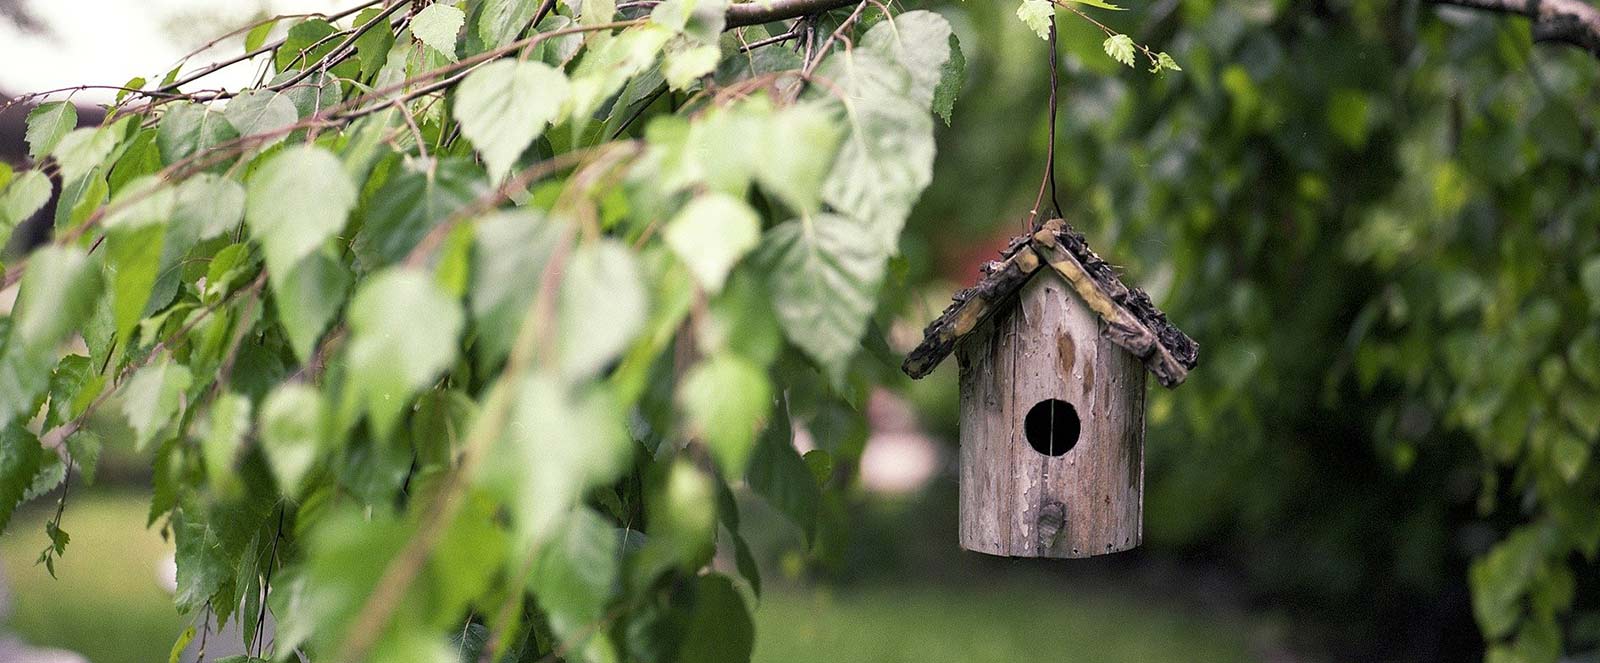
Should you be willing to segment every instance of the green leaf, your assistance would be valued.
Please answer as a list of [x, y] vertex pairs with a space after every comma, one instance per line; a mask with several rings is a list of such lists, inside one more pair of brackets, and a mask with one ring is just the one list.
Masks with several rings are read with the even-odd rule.
[[26, 220], [48, 203], [52, 190], [52, 184], [49, 178], [38, 170], [27, 170], [16, 176], [0, 195], [0, 234], [9, 235], [10, 230], [20, 223]]
[[88, 176], [62, 186], [54, 217], [54, 226], [58, 233], [70, 232], [81, 228], [91, 215], [106, 203], [109, 190], [106, 178], [100, 177], [97, 170]]
[[[350, 622], [365, 603], [393, 557], [411, 534], [403, 524], [383, 514], [368, 517], [356, 509], [345, 507], [323, 516], [307, 538], [300, 572], [293, 582], [274, 583], [272, 611], [279, 619], [275, 646], [288, 650], [298, 646], [314, 635], [316, 643], [330, 649], [338, 645]], [[400, 618], [412, 618], [423, 606], [420, 602], [402, 602]]]
[[923, 108], [931, 108], [935, 94], [945, 74], [945, 67], [952, 57], [951, 44], [952, 30], [949, 23], [943, 16], [930, 11], [916, 10], [899, 14], [891, 21], [884, 21], [873, 25], [861, 39], [859, 47], [877, 53], [887, 60], [896, 62], [910, 74], [909, 99]]
[[833, 472], [833, 460], [831, 454], [823, 449], [812, 449], [804, 454], [802, 458], [820, 487], [825, 485]]
[[635, 255], [618, 241], [607, 239], [578, 247], [572, 254], [561, 277], [558, 311], [558, 344], [562, 373], [572, 379], [594, 374], [619, 355], [641, 330], [648, 310], [648, 300]]
[[278, 22], [278, 18], [269, 18], [251, 28], [246, 34], [244, 42], [244, 48], [245, 52], [252, 52], [260, 48], [265, 42], [270, 33]]
[[695, 578], [694, 605], [678, 660], [685, 661], [713, 661], [729, 663], [748, 662], [753, 652], [754, 642], [754, 627], [747, 607], [741, 595], [726, 576], [714, 572]]
[[300, 383], [285, 383], [276, 388], [262, 403], [259, 418], [261, 447], [281, 491], [288, 497], [298, 497], [301, 491], [302, 481], [326, 447], [324, 425], [326, 410], [322, 397], [314, 388]]
[[474, 247], [475, 256], [468, 292], [477, 340], [479, 366], [488, 367], [498, 363], [508, 352], [545, 274], [547, 263], [556, 245], [560, 231], [554, 224], [524, 208], [515, 210], [495, 212], [479, 221], [475, 226]]
[[170, 165], [187, 159], [196, 153], [236, 138], [237, 133], [221, 112], [216, 112], [201, 104], [184, 101], [168, 104], [158, 126], [157, 144], [164, 163]]
[[109, 231], [116, 232], [136, 230], [151, 226], [160, 226], [168, 223], [174, 215], [176, 201], [175, 190], [157, 176], [142, 176], [128, 183], [110, 202], [111, 211], [106, 214], [104, 224]]
[[763, 369], [736, 355], [720, 354], [698, 363], [685, 377], [679, 389], [678, 400], [688, 422], [690, 435], [705, 442], [719, 466], [727, 476], [738, 477], [744, 474], [758, 434], [772, 408], [772, 385]]
[[539, 4], [538, 0], [486, 0], [478, 19], [478, 35], [488, 49], [497, 49], [512, 43], [529, 24], [534, 17]]
[[51, 376], [49, 388], [49, 405], [41, 430], [51, 430], [58, 426], [65, 424], [83, 412], [76, 405], [79, 395], [85, 392], [99, 392], [101, 377], [94, 375], [89, 358], [82, 355], [70, 354], [61, 358]]
[[1153, 73], [1159, 72], [1163, 70], [1182, 71], [1182, 69], [1168, 53], [1160, 51], [1157, 55], [1157, 61], [1152, 70]]
[[154, 362], [136, 371], [120, 390], [121, 410], [135, 434], [134, 443], [136, 451], [143, 452], [154, 438], [178, 413], [181, 395], [190, 387], [192, 380], [191, 372], [183, 365], [171, 362]]
[[1564, 429], [1556, 435], [1550, 450], [1551, 458], [1559, 475], [1569, 483], [1576, 481], [1588, 464], [1591, 452], [1590, 444], [1582, 438]]
[[947, 126], [951, 125], [954, 103], [965, 85], [966, 61], [956, 35], [952, 32], [949, 38], [949, 47], [950, 55], [941, 68], [939, 81], [934, 91], [932, 103], [933, 111], [941, 117]]
[[[292, 105], [299, 117], [308, 117], [338, 104], [342, 98], [342, 90], [339, 76], [354, 77], [356, 73], [349, 69], [355, 65], [354, 60], [348, 60], [328, 71], [319, 71], [280, 92]], [[296, 75], [297, 71], [291, 70], [280, 73], [268, 84], [282, 84]]]
[[681, 571], [689, 571], [707, 564], [714, 553], [713, 536], [717, 527], [716, 481], [680, 456], [650, 481], [644, 504], [651, 537], [632, 571], [634, 584], [648, 583], [661, 571], [676, 567]]
[[23, 275], [12, 312], [10, 344], [31, 351], [51, 352], [90, 317], [101, 290], [102, 283], [99, 271], [82, 249], [50, 245], [40, 249], [33, 254]]
[[244, 187], [234, 180], [210, 173], [199, 173], [183, 181], [178, 187], [173, 219], [175, 223], [194, 224], [200, 240], [211, 239], [237, 229], [243, 218], [246, 193]]
[[728, 274], [736, 263], [759, 242], [760, 220], [752, 209], [740, 199], [720, 193], [708, 193], [694, 199], [669, 222], [663, 232], [664, 241], [677, 253], [706, 291], [713, 293], [720, 292]]
[[661, 73], [672, 90], [679, 91], [686, 90], [702, 77], [711, 73], [716, 67], [721, 57], [720, 48], [714, 44], [696, 44], [681, 48], [669, 49], [666, 53]]
[[92, 485], [95, 479], [99, 460], [103, 446], [100, 436], [92, 430], [81, 429], [66, 438], [65, 443], [72, 460], [79, 471], [85, 484]]
[[118, 142], [116, 134], [108, 127], [76, 129], [62, 136], [51, 151], [59, 166], [60, 177], [63, 182], [73, 182], [104, 162], [111, 154]]
[[66, 134], [76, 128], [77, 122], [76, 107], [70, 102], [58, 101], [40, 104], [28, 113], [25, 137], [29, 147], [28, 152], [29, 158], [37, 162], [50, 153]]
[[[573, 135], [578, 136], [600, 106], [618, 92], [629, 80], [643, 72], [655, 63], [663, 47], [674, 36], [672, 31], [655, 24], [646, 24], [628, 29], [585, 52], [572, 75], [569, 90]], [[586, 15], [581, 22], [592, 23]]]
[[247, 188], [245, 218], [253, 237], [262, 244], [268, 270], [287, 272], [298, 262], [340, 231], [356, 201], [357, 191], [349, 176], [332, 153], [317, 147], [304, 146], [287, 149], [270, 158], [252, 175]]
[[143, 317], [158, 276], [166, 228], [159, 224], [136, 225], [131, 223], [108, 231], [105, 244], [107, 272], [107, 281], [111, 289], [112, 320], [117, 338], [125, 342]]
[[193, 640], [196, 634], [196, 628], [191, 624], [181, 633], [172, 646], [169, 653], [168, 663], [179, 663], [179, 662], [184, 651]]
[[588, 508], [577, 507], [550, 540], [541, 548], [529, 579], [528, 587], [548, 614], [551, 629], [570, 651], [585, 655], [609, 648], [604, 629], [596, 629], [591, 626], [602, 621], [619, 585], [621, 555], [616, 527], [609, 525]]
[[1580, 377], [1592, 387], [1600, 388], [1600, 326], [1592, 326], [1577, 337], [1568, 348], [1567, 357], [1573, 373]]
[[352, 334], [347, 356], [348, 370], [347, 404], [352, 399], [360, 399], [378, 439], [389, 439], [400, 415], [408, 409], [414, 392], [427, 386], [455, 360], [464, 319], [459, 304], [440, 290], [425, 272], [407, 269], [389, 269], [370, 276], [360, 287], [351, 302], [348, 318]]
[[250, 398], [231, 392], [223, 392], [213, 401], [207, 416], [205, 432], [201, 439], [201, 449], [208, 479], [213, 487], [228, 485], [236, 479], [234, 473], [247, 435], [250, 431], [252, 419], [252, 406]]
[[[790, 131], [788, 127], [774, 126], [770, 104], [762, 97], [727, 106], [708, 109], [686, 127], [674, 118], [653, 122], [646, 134], [653, 152], [647, 157], [660, 172], [661, 187], [666, 191], [674, 191], [701, 183], [712, 190], [743, 198], [751, 180], [763, 167], [763, 162], [774, 161], [764, 149], [781, 149], [800, 139], [775, 138], [771, 134]], [[801, 153], [807, 161], [816, 158], [815, 150], [830, 148], [825, 144], [818, 144]], [[814, 127], [800, 126], [799, 131], [815, 131]], [[769, 166], [767, 170], [782, 170], [779, 166]], [[804, 181], [793, 185], [803, 189]], [[795, 168], [803, 172], [805, 165], [800, 165]]]
[[756, 177], [762, 188], [776, 196], [798, 214], [815, 214], [820, 208], [823, 185], [836, 158], [844, 131], [840, 124], [841, 114], [829, 106], [813, 102], [804, 102], [780, 109], [774, 114], [768, 127], [761, 135], [762, 151], [768, 155], [784, 154], [783, 158], [756, 158], [754, 165]]
[[157, 143], [159, 130], [152, 129], [138, 129], [133, 137], [127, 141], [121, 149], [121, 156], [113, 156], [115, 163], [108, 174], [103, 178], [92, 175], [87, 179], [97, 181], [103, 180], [110, 191], [121, 192], [127, 184], [142, 177], [155, 174], [163, 168]]
[[219, 529], [220, 523], [214, 523], [211, 515], [197, 505], [190, 503], [178, 509], [174, 517], [173, 528], [175, 541], [176, 589], [174, 600], [181, 611], [188, 612], [204, 605], [233, 576], [233, 567], [222, 538], [223, 534]]
[[394, 46], [395, 38], [384, 9], [379, 7], [370, 7], [357, 13], [352, 25], [365, 26], [379, 19], [385, 23], [373, 27], [357, 38], [355, 45], [357, 56], [360, 62], [360, 74], [363, 78], [379, 72], [387, 61], [388, 55]]
[[265, 144], [271, 144], [285, 137], [280, 130], [295, 123], [300, 118], [297, 109], [287, 96], [271, 90], [258, 89], [247, 91], [234, 98], [228, 103], [223, 112], [225, 118], [240, 136], [252, 136], [280, 132], [276, 137]]
[[725, 350], [744, 357], [760, 367], [771, 366], [783, 348], [783, 335], [773, 311], [773, 305], [764, 280], [757, 275], [753, 264], [746, 263], [751, 269], [737, 269], [722, 294], [710, 302], [709, 315], [702, 322], [698, 335], [703, 353], [712, 354]]
[[464, 24], [465, 15], [460, 9], [441, 2], [428, 5], [413, 17], [410, 25], [412, 33], [418, 40], [437, 51], [452, 62], [456, 61], [455, 47], [457, 36]]
[[830, 57], [821, 69], [822, 75], [836, 82], [848, 99], [846, 121], [851, 129], [824, 186], [823, 197], [836, 210], [870, 228], [870, 238], [888, 254], [898, 245], [900, 232], [913, 204], [931, 181], [935, 147], [932, 136], [933, 122], [928, 113], [928, 102], [911, 102], [914, 81], [904, 68], [871, 52], [859, 51], [850, 55]]
[[808, 540], [815, 534], [822, 495], [813, 473], [794, 446], [792, 424], [784, 408], [780, 405], [775, 419], [761, 437], [751, 458], [746, 476], [749, 486], [802, 529]]
[[3, 532], [12, 514], [33, 482], [43, 464], [44, 452], [37, 438], [19, 423], [14, 422], [0, 429], [0, 532]]
[[653, 7], [650, 18], [653, 23], [685, 35], [692, 41], [704, 44], [714, 44], [724, 29], [728, 0], [666, 0]]
[[62, 484], [66, 477], [67, 467], [55, 453], [47, 453], [42, 464], [42, 468], [35, 476], [32, 482], [22, 497], [22, 502], [29, 502], [39, 498]]
[[115, 96], [114, 103], [120, 105], [129, 94], [133, 94], [134, 90], [142, 90], [148, 81], [142, 76], [135, 76], [124, 83], [122, 87], [127, 89], [119, 90]]
[[435, 162], [413, 162], [403, 166], [400, 172], [390, 174], [383, 186], [366, 204], [361, 227], [351, 247], [366, 269], [374, 269], [403, 260], [432, 228], [475, 202], [487, 189], [482, 178], [482, 171], [468, 159], [453, 158]]
[[[506, 562], [506, 553], [511, 550], [504, 524], [504, 511], [500, 504], [481, 491], [464, 497], [466, 503], [445, 532], [429, 565], [425, 583], [433, 600], [432, 620], [436, 622], [456, 619], [469, 604], [480, 601], [486, 594], [492, 594], [498, 599], [501, 588], [494, 584]], [[522, 563], [522, 551], [518, 550], [518, 563]]]
[[316, 252], [297, 263], [286, 275], [275, 271], [270, 274], [276, 311], [296, 357], [302, 364], [311, 362], [318, 341], [341, 309], [354, 278], [349, 270], [337, 256], [325, 250]]
[[1102, 47], [1106, 54], [1114, 60], [1130, 67], [1134, 66], [1134, 58], [1135, 46], [1131, 38], [1124, 34], [1117, 34], [1109, 37], [1102, 42]]
[[1126, 8], [1106, 2], [1103, 0], [1067, 0], [1067, 1], [1088, 6], [1117, 11], [1124, 11]]
[[1591, 313], [1600, 313], [1600, 256], [1592, 256], [1583, 264], [1580, 275], [1580, 281], [1584, 290], [1587, 294], [1590, 302]]
[[558, 116], [568, 96], [568, 82], [560, 71], [539, 62], [527, 62], [510, 58], [494, 61], [475, 70], [463, 80], [456, 94], [453, 115], [460, 123], [462, 133], [482, 154], [492, 179], [500, 182], [509, 173], [517, 158]]
[[770, 292], [776, 314], [786, 336], [836, 380], [842, 376], [876, 306], [877, 292], [883, 276], [884, 255], [859, 226], [841, 217], [824, 214], [807, 221], [790, 221], [770, 230], [762, 248], [763, 264], [767, 266]]
[[1055, 7], [1051, 0], [1023, 0], [1016, 13], [1019, 18], [1042, 39], [1048, 39], [1050, 30], [1055, 16]]
[[625, 413], [608, 391], [598, 388], [573, 389], [549, 373], [536, 373], [522, 379], [513, 401], [511, 418], [493, 455], [498, 461], [483, 471], [483, 482], [508, 496], [520, 541], [529, 542], [543, 539], [582, 498], [586, 489], [610, 481], [627, 468], [632, 452], [624, 422]]
[[328, 39], [338, 29], [323, 18], [309, 18], [293, 24], [288, 30], [283, 44], [279, 46], [274, 55], [274, 65], [280, 73], [290, 69], [304, 68], [310, 63], [317, 62], [337, 45], [339, 39]]
[[1524, 526], [1494, 546], [1487, 554], [1473, 563], [1469, 573], [1474, 613], [1485, 638], [1496, 639], [1510, 634], [1522, 614], [1522, 599], [1539, 568], [1547, 542], [1544, 529], [1534, 526]]

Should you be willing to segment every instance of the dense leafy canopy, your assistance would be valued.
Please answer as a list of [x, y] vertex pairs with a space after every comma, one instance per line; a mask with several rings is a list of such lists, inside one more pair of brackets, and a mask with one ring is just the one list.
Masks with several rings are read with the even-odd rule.
[[[240, 620], [248, 652], [270, 659], [456, 661], [469, 649], [507, 660], [747, 660], [753, 648], [749, 610], [760, 581], [728, 490], [745, 479], [812, 533], [826, 497], [791, 441], [789, 390], [831, 403], [859, 397], [866, 337], [900, 228], [932, 175], [934, 106], [947, 117], [963, 80], [958, 42], [941, 14], [861, 12], [725, 30], [726, 1], [667, 0], [642, 13], [599, 0], [550, 7], [530, 0], [469, 1], [377, 4], [343, 16], [269, 20], [245, 32], [246, 50], [261, 48], [271, 67], [250, 90], [188, 93], [176, 70], [147, 93], [125, 93], [102, 126], [79, 128], [73, 105], [52, 100], [28, 114], [27, 146], [40, 168], [8, 176], [0, 198], [6, 232], [62, 189], [54, 237], [7, 273], [21, 282], [16, 306], [0, 323], [0, 526], [18, 503], [65, 482], [71, 465], [89, 479], [101, 446], [116, 446], [149, 458], [156, 478], [149, 520], [177, 539], [177, 605], [199, 619]], [[51, 520], [47, 564], [66, 549], [69, 508]], [[737, 556], [737, 577], [711, 570], [717, 549]], [[269, 610], [280, 624], [275, 638], [258, 640], [258, 625]]]

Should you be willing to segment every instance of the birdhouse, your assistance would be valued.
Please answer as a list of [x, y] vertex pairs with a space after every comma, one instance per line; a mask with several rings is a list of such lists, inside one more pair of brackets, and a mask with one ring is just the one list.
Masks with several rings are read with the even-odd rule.
[[1086, 557], [1132, 549], [1142, 540], [1143, 451], [1146, 371], [1169, 389], [1181, 383], [1197, 362], [1197, 344], [1170, 323], [1143, 291], [1125, 286], [1113, 270], [1062, 220], [1051, 220], [1034, 233], [1014, 238], [999, 260], [986, 264], [981, 281], [956, 295], [953, 303], [926, 328], [923, 342], [908, 354], [902, 369], [914, 379], [925, 376], [953, 351], [959, 360], [960, 420], [959, 496], [960, 544], [964, 549], [1001, 556], [1067, 558]]

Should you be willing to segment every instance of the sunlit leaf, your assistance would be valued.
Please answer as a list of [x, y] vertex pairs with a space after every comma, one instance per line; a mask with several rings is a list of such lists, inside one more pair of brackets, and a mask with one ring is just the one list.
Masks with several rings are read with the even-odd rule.
[[737, 355], [723, 354], [702, 361], [689, 371], [679, 389], [678, 399], [689, 423], [691, 436], [703, 440], [726, 474], [735, 478], [743, 475], [759, 431], [772, 407], [772, 387], [764, 370]]
[[465, 14], [458, 8], [442, 2], [426, 6], [412, 18], [410, 26], [413, 34], [417, 39], [440, 53], [452, 61], [456, 60], [455, 49], [456, 39], [465, 21]]
[[665, 240], [684, 262], [706, 290], [713, 293], [720, 291], [728, 273], [739, 260], [759, 242], [760, 219], [743, 201], [723, 194], [706, 194], [691, 201], [667, 225], [663, 232]]
[[369, 277], [359, 287], [351, 302], [348, 317], [352, 335], [347, 355], [348, 373], [347, 402], [354, 398], [362, 404], [379, 439], [388, 439], [401, 414], [408, 409], [414, 392], [428, 385], [454, 361], [463, 324], [463, 316], [459, 304], [440, 291], [426, 273], [405, 269], [389, 269]]
[[834, 377], [839, 376], [859, 346], [859, 340], [876, 305], [877, 292], [883, 276], [884, 254], [857, 224], [835, 215], [822, 214], [808, 220], [789, 221], [767, 232], [761, 252], [768, 269], [769, 289], [778, 318], [787, 337]]
[[171, 362], [156, 362], [137, 370], [120, 390], [121, 410], [135, 434], [134, 443], [136, 450], [143, 451], [155, 437], [177, 414], [182, 403], [182, 394], [191, 386], [192, 374], [186, 366]]
[[483, 156], [491, 176], [498, 181], [509, 173], [517, 158], [544, 130], [549, 123], [556, 120], [568, 94], [567, 79], [560, 71], [542, 63], [503, 58], [473, 71], [460, 85], [453, 111], [454, 116], [461, 124], [462, 132]]
[[104, 162], [116, 147], [118, 138], [109, 127], [75, 129], [60, 137], [51, 151], [51, 156], [57, 161], [62, 181], [73, 182]]
[[316, 390], [304, 384], [287, 383], [274, 390], [261, 404], [259, 422], [261, 447], [281, 491], [292, 498], [300, 493], [303, 478], [316, 462], [324, 447], [326, 407], [322, 398]]
[[640, 272], [635, 255], [620, 243], [605, 240], [578, 247], [573, 251], [561, 276], [556, 344], [560, 351], [560, 365], [566, 375], [577, 377], [593, 374], [617, 357], [640, 330], [646, 318], [648, 299], [640, 279]]
[[282, 151], [260, 166], [248, 182], [246, 198], [245, 219], [254, 238], [262, 244], [267, 265], [270, 270], [286, 272], [323, 242], [340, 231], [356, 201], [357, 191], [336, 157], [325, 150], [315, 147], [295, 147]]
[[27, 114], [27, 127], [25, 137], [28, 147], [29, 158], [37, 162], [49, 154], [66, 134], [77, 127], [77, 114], [75, 106], [70, 101], [58, 101], [39, 104]]
[[224, 117], [240, 136], [249, 136], [275, 134], [273, 141], [280, 140], [284, 137], [280, 130], [295, 123], [299, 116], [294, 104], [284, 95], [274, 91], [261, 89], [248, 91], [230, 100], [224, 110]]

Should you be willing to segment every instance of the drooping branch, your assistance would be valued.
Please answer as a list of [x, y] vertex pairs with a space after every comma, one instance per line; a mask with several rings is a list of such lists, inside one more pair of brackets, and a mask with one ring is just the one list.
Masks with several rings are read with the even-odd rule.
[[726, 13], [726, 27], [733, 28], [795, 18], [805, 15], [822, 12], [858, 3], [862, 0], [778, 0], [758, 1], [744, 2], [731, 5]]
[[1585, 0], [1434, 0], [1437, 4], [1457, 6], [1481, 10], [1522, 15], [1532, 20], [1532, 38], [1538, 42], [1562, 42], [1581, 48], [1600, 58], [1600, 9]]

